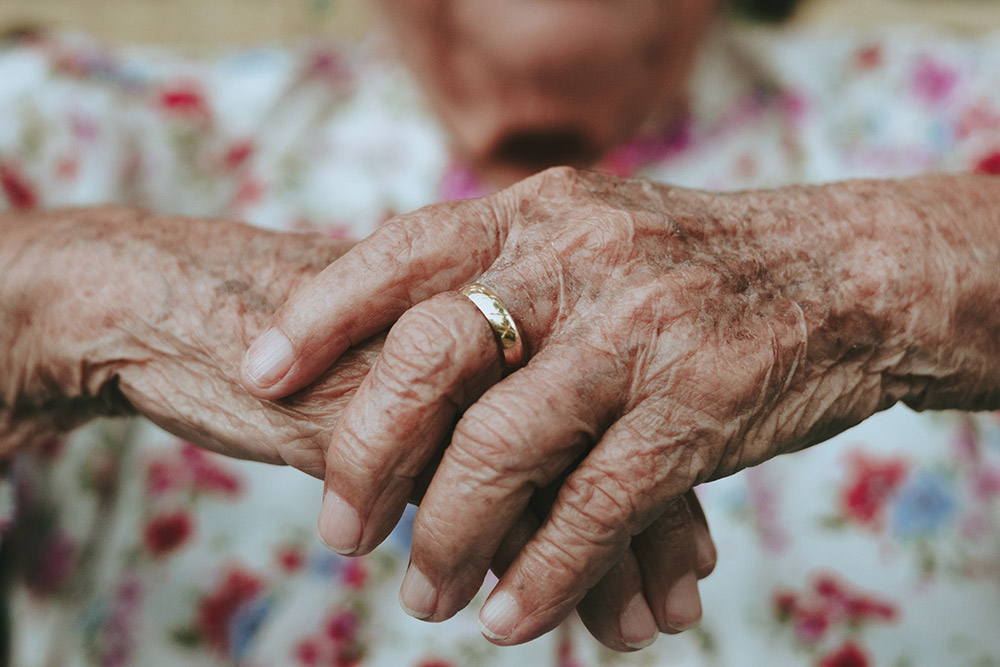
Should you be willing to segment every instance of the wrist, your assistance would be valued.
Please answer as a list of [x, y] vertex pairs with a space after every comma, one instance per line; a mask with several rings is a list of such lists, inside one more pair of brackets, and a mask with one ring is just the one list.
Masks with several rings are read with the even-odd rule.
[[899, 198], [909, 215], [898, 228], [897, 261], [907, 266], [911, 297], [900, 323], [905, 350], [899, 353], [899, 363], [885, 372], [887, 387], [896, 384], [906, 390], [900, 399], [914, 409], [952, 409], [975, 410], [1000, 409], [1000, 178], [964, 175], [960, 176], [928, 176], [899, 182]]
[[934, 176], [895, 181], [856, 181], [723, 196], [722, 224], [739, 245], [766, 271], [778, 292], [796, 302], [805, 315], [811, 367], [836, 366], [857, 389], [855, 399], [874, 411], [901, 401], [917, 409], [994, 409], [1000, 406], [1000, 241], [1000, 189], [995, 180], [960, 176]]
[[97, 414], [120, 411], [121, 406], [107, 384], [98, 380], [86, 363], [88, 348], [110, 343], [100, 335], [100, 323], [93, 320], [96, 314], [83, 305], [94, 292], [95, 282], [82, 279], [85, 275], [95, 273], [94, 268], [109, 266], [100, 258], [76, 251], [95, 232], [89, 223], [105, 214], [107, 209], [56, 213], [6, 214], [2, 217], [4, 241], [0, 259], [5, 276], [0, 292], [2, 366], [4, 379], [0, 389], [0, 452], [6, 454], [39, 438], [68, 430]]

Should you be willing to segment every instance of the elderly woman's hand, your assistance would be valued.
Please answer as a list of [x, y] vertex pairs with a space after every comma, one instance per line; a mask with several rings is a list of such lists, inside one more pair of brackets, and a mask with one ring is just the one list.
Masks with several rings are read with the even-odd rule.
[[[5, 380], [0, 397], [0, 446], [7, 453], [38, 438], [41, 431], [65, 430], [98, 414], [141, 414], [195, 443], [236, 457], [288, 464], [315, 476], [323, 476], [330, 431], [382, 347], [380, 335], [353, 349], [306, 389], [280, 402], [262, 401], [249, 395], [236, 380], [244, 348], [281, 303], [351, 245], [312, 235], [277, 234], [222, 221], [155, 217], [132, 209], [106, 208], [0, 215], [4, 239], [0, 260], [5, 280], [0, 289]], [[673, 616], [660, 615], [664, 629], [693, 622], [699, 614], [696, 583], [683, 577], [690, 571], [706, 576], [716, 559], [705, 521], [693, 493], [646, 533], [647, 547], [636, 553], [655, 562], [650, 568], [657, 587], [676, 586]], [[628, 554], [590, 592], [579, 606], [581, 616], [600, 641], [624, 651], [654, 639], [658, 627], [640, 595], [642, 581], [634, 556]], [[526, 510], [499, 550], [491, 567], [500, 574], [540, 525], [534, 511]], [[534, 500], [539, 516], [548, 511], [543, 496]]]
[[[658, 517], [694, 486], [829, 437], [902, 399], [915, 407], [995, 408], [1000, 402], [1000, 309], [997, 286], [1000, 269], [1000, 185], [987, 179], [935, 177], [902, 182], [863, 182], [718, 196], [557, 168], [483, 200], [440, 205], [395, 219], [335, 263], [281, 310], [247, 355], [243, 380], [256, 395], [275, 398], [300, 387], [353, 345], [393, 324], [380, 358], [338, 424], [327, 456], [326, 495], [319, 526], [327, 541], [344, 552], [367, 550], [384, 536], [418, 474], [463, 411], [417, 515], [411, 560], [401, 599], [417, 616], [445, 619], [470, 601], [504, 536], [538, 489], [555, 488], [557, 497], [544, 523], [509, 568], [480, 614], [487, 636], [499, 643], [521, 643], [554, 626]], [[471, 301], [452, 291], [473, 280], [497, 292], [519, 323], [531, 360], [479, 396], [484, 369], [499, 364], [492, 331]]]
[[65, 430], [98, 414], [141, 414], [199, 445], [236, 457], [290, 465], [322, 477], [327, 434], [381, 348], [378, 340], [355, 350], [309, 390], [279, 404], [255, 399], [234, 380], [245, 345], [294, 289], [351, 246], [315, 236], [275, 234], [228, 222], [158, 217], [130, 209], [108, 208], [58, 211], [1, 216], [5, 244], [22, 243], [18, 255], [5, 266], [3, 339], [11, 353], [5, 361], [12, 381], [4, 390], [5, 404], [0, 442], [9, 451], [43, 428]]

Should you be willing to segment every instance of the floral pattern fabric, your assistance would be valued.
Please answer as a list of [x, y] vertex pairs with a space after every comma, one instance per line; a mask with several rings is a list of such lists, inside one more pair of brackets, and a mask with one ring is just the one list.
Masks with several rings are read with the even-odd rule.
[[[322, 484], [296, 471], [225, 459], [179, 441], [141, 420], [101, 421], [64, 440], [41, 443], [13, 461], [0, 497], [3, 566], [14, 665], [458, 666], [463, 665], [807, 665], [1000, 666], [1000, 415], [915, 412], [897, 406], [822, 444], [698, 489], [720, 553], [717, 571], [702, 584], [705, 614], [700, 628], [627, 656], [597, 646], [575, 620], [526, 646], [498, 649], [479, 636], [475, 618], [484, 594], [453, 620], [433, 626], [408, 618], [395, 599], [407, 560], [412, 508], [387, 542], [368, 557], [351, 560], [325, 550], [314, 535]], [[108, 50], [82, 37], [32, 37], [0, 48], [0, 204], [15, 209], [122, 201], [162, 213], [239, 218], [264, 227], [360, 238], [394, 214], [436, 201], [484, 194], [486, 188], [448, 153], [446, 138], [385, 42], [376, 37], [357, 49], [315, 44], [292, 49], [239, 50], [196, 61], [165, 52]], [[659, 133], [642, 137], [610, 153], [598, 168], [701, 188], [728, 189], [936, 171], [1000, 173], [1000, 36], [962, 39], [916, 31], [847, 35], [784, 32], [731, 26], [712, 39], [694, 79], [689, 113]]]

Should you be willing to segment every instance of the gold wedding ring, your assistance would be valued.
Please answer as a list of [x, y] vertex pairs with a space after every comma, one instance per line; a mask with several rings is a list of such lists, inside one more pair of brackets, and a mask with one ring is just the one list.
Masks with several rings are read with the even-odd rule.
[[476, 306], [490, 324], [502, 352], [507, 370], [512, 371], [522, 366], [524, 351], [523, 341], [513, 317], [498, 296], [492, 290], [481, 284], [473, 283], [460, 288], [459, 293], [470, 299]]

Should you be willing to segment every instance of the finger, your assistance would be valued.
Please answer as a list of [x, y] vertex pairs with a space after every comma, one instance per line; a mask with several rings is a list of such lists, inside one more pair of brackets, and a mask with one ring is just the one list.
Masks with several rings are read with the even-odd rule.
[[714, 570], [717, 560], [717, 550], [704, 512], [695, 490], [693, 489], [685, 495], [688, 507], [691, 512], [694, 522], [696, 553], [696, 572], [699, 579], [707, 578]]
[[415, 480], [446, 441], [458, 413], [501, 378], [501, 357], [491, 328], [470, 300], [450, 291], [429, 299], [406, 312], [389, 332], [380, 356], [334, 429], [326, 456], [325, 492], [318, 525], [321, 539], [332, 549], [343, 554], [366, 554], [391, 532], [414, 491]]
[[496, 200], [471, 200], [442, 204], [395, 218], [338, 259], [278, 309], [269, 324], [247, 351], [242, 366], [242, 381], [249, 392], [260, 398], [277, 399], [307, 385], [351, 346], [387, 328], [412, 305], [442, 291], [458, 288], [473, 277], [481, 274], [495, 259], [505, 236], [507, 216], [500, 214], [501, 208], [488, 203]]
[[651, 448], [659, 431], [631, 414], [618, 421], [605, 433], [600, 442], [565, 482], [549, 516], [492, 593], [480, 613], [480, 622], [488, 638], [499, 644], [516, 644], [535, 638], [560, 623], [591, 586], [620, 559], [632, 537], [650, 525], [659, 512], [703, 477], [692, 454], [698, 448], [685, 446]]
[[590, 589], [576, 607], [578, 615], [591, 634], [604, 645], [616, 651], [634, 651], [650, 645], [655, 641], [659, 631], [658, 625], [644, 594], [643, 576], [635, 554], [628, 549], [622, 559], [611, 568], [594, 587]]
[[419, 581], [427, 595], [420, 599], [404, 597], [407, 608], [430, 620], [443, 620], [465, 606], [477, 592], [502, 539], [526, 507], [536, 489], [547, 486], [587, 450], [610, 420], [623, 389], [607, 378], [619, 377], [613, 370], [618, 361], [613, 355], [596, 352], [581, 358], [580, 347], [551, 344], [540, 352], [528, 365], [488, 390], [461, 418], [416, 516], [407, 580]]
[[698, 524], [684, 496], [672, 503], [662, 515], [632, 541], [632, 546], [640, 567], [645, 592], [660, 631], [673, 634], [694, 626], [701, 618], [701, 603], [698, 591], [698, 551], [696, 533]]
[[[635, 556], [630, 550], [584, 597], [576, 608], [578, 615], [592, 636], [609, 648], [621, 652], [637, 650], [653, 643], [659, 631], [656, 621], [644, 596], [642, 576]], [[537, 517], [547, 515], [558, 491], [559, 481], [535, 493], [531, 501], [531, 507], [524, 512], [513, 529], [506, 536], [500, 546], [490, 568], [497, 577], [501, 577], [541, 525]]]

